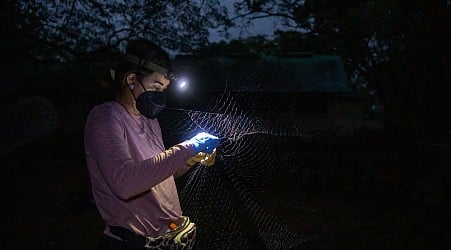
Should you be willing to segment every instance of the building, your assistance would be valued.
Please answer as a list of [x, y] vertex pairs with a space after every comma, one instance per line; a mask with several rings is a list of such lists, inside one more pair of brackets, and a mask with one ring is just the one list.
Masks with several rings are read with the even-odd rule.
[[[186, 56], [176, 57], [176, 68], [180, 76], [189, 79], [191, 85], [182, 93], [176, 88], [169, 93], [169, 97], [181, 107], [196, 110], [211, 111], [212, 105], [205, 105], [214, 101], [216, 108], [215, 112], [222, 112], [227, 110], [228, 102], [235, 102], [234, 105], [247, 114], [251, 114], [259, 120], [265, 121], [266, 125], [281, 130], [294, 130], [305, 135], [325, 135], [350, 136], [369, 123], [364, 119], [365, 105], [365, 98], [350, 87], [340, 55], [316, 55], [308, 53], [299, 53], [286, 55], [254, 57], [243, 55], [232, 55], [223, 57], [205, 58]], [[217, 97], [228, 92], [229, 99]], [[219, 99], [225, 103], [217, 103]]]

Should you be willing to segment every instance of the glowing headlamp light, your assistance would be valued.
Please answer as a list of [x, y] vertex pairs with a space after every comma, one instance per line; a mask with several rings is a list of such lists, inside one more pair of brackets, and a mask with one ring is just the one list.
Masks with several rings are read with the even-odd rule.
[[188, 80], [186, 78], [182, 78], [177, 80], [175, 81], [177, 82], [175, 82], [178, 88], [178, 89], [182, 90], [186, 90], [187, 89], [189, 84], [188, 85]]
[[133, 63], [137, 64], [143, 67], [160, 73], [166, 76], [166, 78], [173, 82], [175, 82], [179, 90], [186, 90], [188, 86], [188, 80], [185, 78], [181, 78], [179, 79], [173, 70], [169, 70], [156, 64], [152, 62], [129, 53], [127, 53], [125, 57], [126, 60]]

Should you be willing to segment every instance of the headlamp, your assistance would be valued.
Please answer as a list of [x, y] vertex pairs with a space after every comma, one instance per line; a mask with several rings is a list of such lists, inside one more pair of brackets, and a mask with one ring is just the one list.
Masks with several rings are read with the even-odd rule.
[[151, 70], [156, 71], [166, 76], [168, 75], [168, 71], [167, 69], [152, 62], [144, 58], [141, 58], [132, 54], [128, 53], [125, 56], [125, 60], [130, 61], [128, 62], [134, 63], [143, 67]]
[[145, 68], [158, 72], [162, 74], [169, 80], [175, 83], [178, 87], [178, 89], [183, 90], [187, 89], [188, 85], [188, 80], [185, 78], [178, 78], [173, 69], [169, 70], [150, 61], [144, 58], [141, 58], [135, 55], [128, 53], [125, 56], [125, 60], [129, 61], [129, 62], [137, 64]]
[[172, 83], [176, 85], [179, 90], [185, 90], [188, 88], [189, 82], [187, 78], [185, 77], [179, 77], [173, 72], [168, 72], [168, 74], [166, 76]]
[[177, 76], [174, 71], [170, 70], [172, 71], [168, 71], [166, 75], [165, 73], [166, 78], [171, 81], [177, 81]]
[[142, 67], [155, 71], [162, 74], [169, 80], [176, 83], [176, 85], [180, 88], [178, 89], [185, 90], [188, 86], [188, 82], [186, 78], [178, 79], [178, 78], [173, 69], [169, 70], [144, 58], [141, 58], [132, 54], [128, 53], [125, 56], [125, 60], [129, 61], [129, 62], [137, 64]]
[[178, 89], [182, 90], [186, 90], [188, 87], [188, 80], [186, 78], [183, 78], [176, 80], [176, 84], [178, 88]]

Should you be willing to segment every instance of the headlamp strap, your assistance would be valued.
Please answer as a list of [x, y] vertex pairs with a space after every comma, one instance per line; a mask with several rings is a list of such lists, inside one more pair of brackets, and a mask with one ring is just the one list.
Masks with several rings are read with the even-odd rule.
[[125, 56], [125, 60], [129, 61], [129, 62], [137, 64], [143, 67], [151, 70], [156, 71], [164, 75], [167, 75], [168, 71], [167, 69], [160, 66], [152, 62], [145, 59], [146, 58], [141, 58], [132, 54], [128, 53]]

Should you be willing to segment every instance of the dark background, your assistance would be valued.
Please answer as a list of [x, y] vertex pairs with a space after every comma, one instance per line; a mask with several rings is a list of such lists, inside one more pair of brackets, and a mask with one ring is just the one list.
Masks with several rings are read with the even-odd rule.
[[[305, 249], [449, 249], [451, 184], [450, 157], [450, 143], [449, 18], [449, 8], [446, 1], [382, 1], [375, 6], [363, 8], [357, 1], [335, 4], [331, 1], [305, 1], [309, 3], [292, 13], [299, 24], [307, 25], [305, 21], [309, 14], [316, 15], [319, 24], [310, 31], [315, 35], [279, 31], [277, 46], [259, 38], [207, 45], [195, 52], [204, 55], [239, 53], [252, 57], [267, 53], [285, 53], [291, 51], [313, 51], [319, 54], [337, 54], [342, 56], [350, 79], [357, 68], [363, 68], [357, 81], [350, 81], [353, 88], [367, 97], [369, 107], [375, 104], [379, 116], [384, 116], [383, 130], [363, 130], [348, 138], [316, 136], [306, 139], [284, 137], [268, 138], [278, 154], [295, 153], [303, 159], [300, 168], [281, 169], [263, 197], [272, 200], [266, 208], [273, 214], [286, 220], [292, 230], [303, 235], [311, 236], [312, 240], [304, 244]], [[0, 166], [2, 198], [0, 246], [4, 249], [94, 249], [104, 226], [91, 199], [88, 173], [85, 165], [83, 147], [83, 129], [87, 114], [94, 105], [110, 98], [98, 84], [101, 76], [96, 73], [104, 69], [97, 51], [81, 52], [63, 63], [56, 56], [66, 45], [59, 47], [36, 35], [40, 23], [25, 15], [14, 0], [2, 3], [1, 67], [2, 151]], [[368, 45], [361, 42], [372, 32], [379, 34], [380, 39], [388, 43], [390, 50], [379, 53], [381, 62], [369, 61], [371, 55]], [[255, 13], [265, 11], [267, 1], [255, 1], [256, 5], [242, 5]], [[391, 9], [393, 15], [386, 17], [387, 9]], [[334, 33], [334, 27], [339, 27], [338, 35]], [[37, 96], [45, 99], [28, 99]]]

